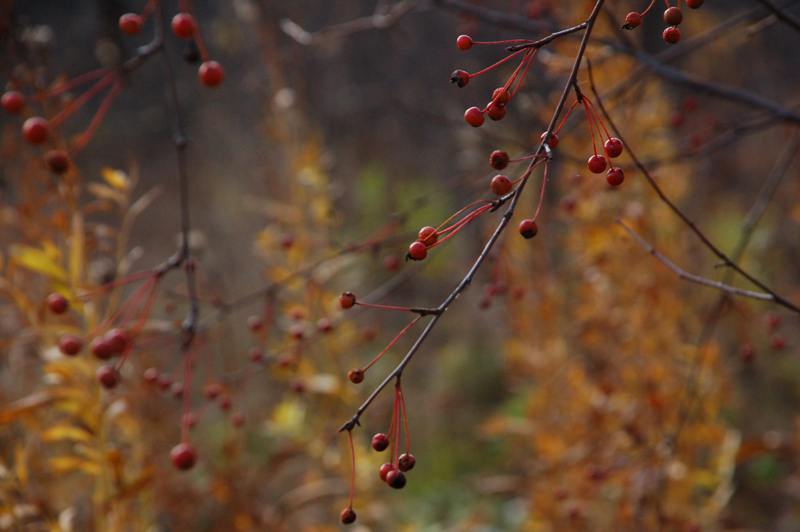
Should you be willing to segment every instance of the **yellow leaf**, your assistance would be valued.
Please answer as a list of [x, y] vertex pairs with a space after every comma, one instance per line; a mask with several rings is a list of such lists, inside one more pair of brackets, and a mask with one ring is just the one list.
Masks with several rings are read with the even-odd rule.
[[78, 471], [93, 475], [97, 475], [101, 473], [101, 468], [97, 463], [72, 456], [67, 456], [63, 457], [55, 457], [50, 459], [49, 462], [50, 467], [57, 473], [68, 473]]
[[130, 187], [130, 180], [126, 173], [120, 170], [116, 170], [111, 168], [106, 167], [101, 170], [102, 177], [105, 181], [114, 188], [120, 191], [127, 192]]
[[46, 275], [60, 281], [67, 281], [67, 272], [44, 250], [27, 246], [15, 245], [10, 246], [10, 253], [14, 262], [22, 267], [32, 271]]
[[87, 442], [92, 438], [92, 434], [88, 431], [79, 427], [64, 425], [53, 427], [45, 431], [42, 435], [43, 441], [60, 441], [65, 440]]
[[119, 204], [123, 204], [127, 201], [127, 197], [124, 194], [113, 188], [99, 183], [89, 183], [87, 187], [90, 193], [91, 193], [103, 200], [111, 201]]

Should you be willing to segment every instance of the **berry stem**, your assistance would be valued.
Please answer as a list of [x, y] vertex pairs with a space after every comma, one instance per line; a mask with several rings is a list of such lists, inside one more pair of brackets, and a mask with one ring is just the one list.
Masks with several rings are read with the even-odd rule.
[[365, 372], [381, 358], [399, 339], [401, 337], [418, 321], [424, 316], [418, 316], [399, 333], [387, 346], [382, 352], [378, 355], [367, 365], [361, 370]]
[[549, 166], [549, 160], [545, 162], [543, 174], [541, 190], [539, 201], [534, 215], [532, 219], [535, 222], [537, 219], [541, 208], [543, 203], [547, 181], [547, 178]]
[[508, 44], [529, 43], [533, 43], [534, 41], [527, 39], [513, 39], [515, 40], [496, 41], [486, 42], [482, 42], [472, 41], [472, 45], [497, 45]]
[[[644, 16], [653, 6], [655, 2], [655, 0], [651, 0], [651, 2], [647, 9], [641, 13], [641, 16]], [[667, 1], [667, 5], [669, 8], [669, 5]]]
[[112, 82], [116, 75], [112, 72], [103, 77], [91, 87], [83, 94], [71, 103], [54, 117], [50, 122], [50, 126], [54, 128], [58, 127], [73, 114], [104, 88]]
[[351, 481], [350, 492], [349, 507], [352, 511], [354, 499], [355, 473], [355, 455], [353, 438], [352, 433], [352, 429], [348, 430], [350, 450], [351, 452]]
[[143, 24], [149, 17], [153, 10], [157, 2], [160, 2], [160, 0], [149, 0], [149, 1], [140, 15], [140, 17]]
[[442, 231], [442, 227], [449, 223], [452, 219], [456, 217], [471, 207], [483, 203], [491, 203], [491, 200], [478, 200], [464, 207], [452, 215], [446, 220], [436, 229], [436, 233], [440, 235], [445, 232], [450, 231], [451, 227]]
[[[593, 122], [592, 117], [587, 104], [586, 103], [586, 98], [584, 97], [582, 102], [585, 110], [590, 127], [590, 131], [592, 140], [594, 155], [597, 156], [596, 140], [595, 139]], [[598, 129], [598, 135], [601, 133]]]
[[588, 102], [591, 107], [598, 122], [602, 127], [604, 132], [605, 132], [607, 138], [610, 139], [611, 137], [605, 125], [597, 111], [593, 103], [590, 99], [586, 98], [585, 98]]
[[473, 78], [486, 72], [504, 63], [519, 54], [525, 52], [525, 50], [520, 50], [508, 56], [488, 67], [474, 74], [470, 74], [470, 78]]
[[70, 154], [74, 155], [84, 148], [96, 131], [106, 114], [114, 100], [121, 90], [122, 86], [121, 80], [119, 78], [112, 87], [95, 114], [90, 124], [78, 141], [70, 150]]
[[88, 72], [74, 78], [42, 92], [32, 96], [25, 101], [29, 102], [37, 102], [62, 93], [82, 84], [102, 77], [108, 74], [113, 70], [109, 67], [103, 68]]
[[407, 412], [404, 400], [404, 396], [401, 389], [399, 385], [399, 378], [398, 381], [398, 387], [397, 387], [401, 405], [405, 430], [406, 442], [406, 454], [410, 454], [410, 439], [408, 425], [407, 416]]
[[509, 101], [511, 101], [519, 89], [530, 66], [538, 51], [538, 48], [535, 48], [532, 53], [527, 54], [520, 66], [527, 61], [527, 64], [518, 83], [516, 87], [510, 96]]

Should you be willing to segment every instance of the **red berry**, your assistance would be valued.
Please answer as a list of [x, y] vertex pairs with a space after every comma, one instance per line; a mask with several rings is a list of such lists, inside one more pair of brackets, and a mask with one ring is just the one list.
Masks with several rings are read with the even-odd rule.
[[296, 378], [291, 381], [290, 385], [290, 389], [295, 393], [302, 394], [306, 389], [304, 380], [300, 378]]
[[528, 239], [532, 238], [536, 236], [538, 232], [538, 227], [535, 221], [531, 219], [525, 219], [520, 223], [519, 228], [519, 232], [524, 238]]
[[510, 99], [511, 96], [508, 90], [502, 87], [499, 87], [493, 91], [492, 100], [495, 104], [500, 105], [506, 105]]
[[179, 13], [173, 17], [171, 24], [172, 32], [178, 37], [182, 39], [190, 39], [196, 30], [196, 25], [194, 17], [187, 13]]
[[[555, 149], [557, 146], [559, 142], [559, 138], [555, 133], [551, 133], [550, 137], [549, 138], [548, 145], [551, 149]], [[540, 140], [541, 138], [541, 142], [545, 142], [545, 138], [546, 132], [541, 135]]]
[[[214, 87], [218, 85], [223, 81], [225, 73], [223, 68], [217, 61], [207, 61], [202, 63], [199, 69], [199, 77], [201, 82], [205, 85], [210, 87]], [[293, 240], [286, 246], [286, 241], [282, 241], [283, 248], [290, 247], [293, 242]]]
[[508, 164], [510, 159], [508, 155], [505, 151], [500, 150], [496, 150], [490, 154], [490, 166], [497, 170], [501, 170], [505, 168]]
[[70, 162], [66, 153], [62, 150], [50, 150], [45, 155], [45, 165], [54, 173], [60, 175], [66, 172], [70, 166]]
[[145, 381], [151, 384], [155, 384], [159, 376], [159, 372], [156, 368], [152, 367], [147, 369], [143, 373], [143, 377]]
[[339, 300], [341, 308], [345, 309], [350, 309], [355, 305], [356, 301], [356, 297], [350, 292], [345, 292], [340, 296]]
[[680, 24], [683, 20], [683, 15], [681, 11], [678, 7], [669, 7], [664, 13], [664, 20], [668, 25], [672, 26], [676, 26]]
[[356, 384], [363, 382], [364, 378], [364, 374], [363, 370], [357, 368], [355, 369], [351, 369], [348, 373], [348, 377], [350, 381]]
[[175, 382], [170, 385], [169, 390], [172, 396], [176, 398], [182, 398], [184, 391], [184, 387], [182, 382]]
[[469, 83], [470, 75], [465, 71], [461, 70], [457, 70], [452, 73], [450, 80], [451, 83], [456, 83], [460, 88], [465, 86]]
[[426, 259], [427, 253], [427, 249], [425, 245], [421, 242], [417, 241], [410, 245], [409, 250], [407, 257], [413, 260], [417, 261]]
[[689, 8], [696, 9], [700, 8], [705, 0], [686, 0], [686, 4]]
[[52, 293], [47, 297], [46, 302], [48, 309], [54, 314], [59, 315], [65, 313], [69, 306], [67, 299], [60, 293]]
[[11, 114], [20, 114], [25, 105], [25, 99], [21, 92], [15, 91], [9, 91], [0, 96], [0, 103], [5, 111]]
[[346, 525], [353, 524], [356, 520], [356, 514], [352, 508], [348, 507], [341, 512], [340, 517], [341, 522]]
[[772, 332], [780, 326], [781, 320], [780, 316], [771, 312], [766, 315], [766, 321], [767, 325]]
[[675, 27], [669, 27], [664, 30], [662, 37], [667, 43], [674, 44], [680, 41], [681, 33], [679, 29]]
[[207, 385], [204, 389], [203, 393], [207, 400], [212, 400], [218, 397], [222, 392], [222, 387], [216, 383], [212, 383]]
[[91, 341], [90, 346], [90, 350], [95, 357], [101, 360], [108, 360], [114, 353], [111, 345], [105, 337], [96, 337]]
[[117, 328], [115, 328], [108, 332], [105, 337], [113, 353], [121, 353], [133, 342], [127, 331]]
[[372, 446], [375, 451], [381, 452], [387, 449], [390, 443], [389, 439], [386, 434], [378, 433], [372, 439]]
[[295, 324], [290, 327], [289, 332], [290, 335], [293, 339], [298, 340], [302, 339], [305, 335], [305, 327], [301, 324]]
[[379, 471], [379, 475], [381, 479], [385, 482], [388, 474], [390, 472], [397, 469], [392, 463], [385, 463], [380, 467]]
[[615, 158], [619, 156], [623, 151], [623, 144], [621, 140], [617, 138], [611, 138], [607, 140], [604, 146], [606, 153], [609, 158]]
[[498, 121], [503, 119], [506, 114], [506, 109], [505, 105], [497, 104], [495, 102], [491, 102], [487, 107], [486, 113], [488, 117], [494, 121]]
[[405, 472], [411, 470], [415, 465], [416, 461], [413, 455], [409, 454], [401, 454], [398, 460], [397, 468], [401, 471]]
[[232, 423], [234, 427], [240, 427], [244, 424], [245, 420], [245, 418], [243, 414], [238, 412], [234, 413], [231, 417], [231, 423]]
[[197, 451], [187, 443], [181, 443], [173, 447], [170, 453], [170, 459], [174, 467], [180, 470], [189, 470], [194, 466], [197, 460]]
[[159, 374], [156, 379], [156, 384], [164, 391], [168, 390], [171, 386], [173, 382], [172, 377], [166, 374]]
[[466, 35], [462, 35], [457, 38], [457, 46], [460, 50], [464, 51], [468, 50], [472, 47], [473, 43], [472, 38]]
[[82, 349], [83, 343], [81, 339], [74, 335], [68, 334], [61, 337], [58, 344], [59, 349], [64, 355], [73, 356], [77, 355], [80, 351]]
[[197, 423], [197, 417], [193, 412], [188, 412], [182, 416], [182, 422], [186, 427], [191, 428]]
[[217, 401], [219, 406], [222, 410], [226, 411], [230, 409], [232, 405], [232, 401], [229, 395], [225, 394], [226, 395], [220, 395]]
[[263, 320], [261, 316], [257, 315], [250, 315], [247, 320], [247, 325], [250, 330], [255, 333], [261, 329], [263, 325]]
[[393, 470], [388, 473], [386, 477], [386, 483], [391, 487], [395, 489], [399, 489], [403, 488], [406, 484], [406, 478], [403, 472], [397, 470]]
[[100, 384], [105, 388], [110, 389], [114, 387], [118, 384], [119, 380], [119, 374], [114, 368], [106, 366], [101, 366], [97, 371], [96, 376]]
[[27, 142], [34, 145], [38, 145], [43, 143], [48, 139], [50, 132], [49, 123], [44, 118], [38, 117], [32, 117], [24, 122], [22, 130], [23, 136]]
[[423, 243], [426, 246], [430, 246], [434, 244], [438, 241], [438, 234], [435, 228], [428, 226], [422, 228], [419, 232], [419, 236], [418, 241]]
[[333, 330], [333, 322], [329, 319], [331, 318], [323, 317], [317, 321], [317, 329], [322, 333], [327, 333]]
[[501, 175], [497, 175], [492, 179], [490, 187], [493, 193], [499, 196], [502, 196], [508, 193], [512, 189], [512, 184], [508, 177]]
[[592, 173], [598, 174], [603, 172], [606, 168], [606, 159], [601, 155], [594, 155], [588, 159], [588, 167]]
[[119, 27], [122, 32], [127, 35], [135, 35], [141, 32], [143, 24], [142, 18], [138, 15], [133, 13], [128, 13], [121, 16], [119, 20]]
[[484, 123], [485, 119], [483, 115], [480, 110], [476, 107], [471, 107], [466, 111], [464, 116], [467, 123], [474, 127], [480, 127]]
[[752, 363], [756, 356], [756, 352], [752, 345], [748, 344], [745, 344], [739, 347], [739, 355], [742, 361], [746, 363]]
[[632, 29], [641, 25], [642, 21], [642, 15], [637, 12], [630, 12], [626, 17], [626, 23], [628, 27]]
[[683, 99], [682, 105], [683, 109], [687, 112], [693, 111], [697, 108], [698, 104], [698, 99], [694, 96], [688, 96]]
[[770, 339], [770, 345], [773, 350], [777, 351], [781, 351], [786, 348], [786, 339], [781, 335], [775, 334]]
[[263, 359], [263, 351], [257, 347], [252, 347], [248, 353], [249, 359], [250, 357], [251, 362], [258, 363]]
[[624, 173], [619, 167], [613, 167], [608, 170], [607, 175], [607, 180], [608, 184], [615, 187], [621, 185], [624, 180]]
[[394, 255], [389, 255], [384, 258], [383, 264], [385, 268], [389, 271], [394, 271], [398, 269], [400, 264], [398, 258]]

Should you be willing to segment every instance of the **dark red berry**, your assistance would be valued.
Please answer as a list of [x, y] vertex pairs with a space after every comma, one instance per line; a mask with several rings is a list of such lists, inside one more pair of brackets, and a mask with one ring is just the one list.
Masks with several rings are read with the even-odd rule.
[[386, 477], [386, 483], [391, 487], [395, 489], [402, 489], [406, 484], [406, 478], [403, 472], [397, 470], [393, 470], [388, 473]]
[[119, 20], [119, 27], [122, 32], [127, 35], [135, 35], [141, 32], [143, 24], [142, 18], [138, 15], [133, 13], [128, 13], [121, 16]]
[[156, 383], [159, 388], [164, 391], [168, 390], [172, 386], [173, 380], [171, 376], [162, 373], [158, 375], [156, 379]]
[[606, 159], [601, 155], [594, 155], [589, 158], [588, 163], [588, 167], [592, 173], [599, 174], [603, 172], [606, 168]]
[[290, 327], [289, 332], [290, 335], [293, 339], [298, 340], [302, 339], [305, 335], [305, 328], [303, 324], [295, 324]]
[[348, 377], [350, 381], [356, 384], [363, 382], [364, 378], [364, 372], [360, 369], [356, 368], [352, 369], [348, 372]]
[[379, 475], [381, 479], [385, 482], [388, 474], [390, 472], [397, 469], [392, 463], [385, 463], [380, 467], [379, 471]]
[[457, 46], [460, 50], [464, 51], [468, 50], [472, 47], [473, 43], [472, 38], [466, 35], [460, 35], [457, 39]]
[[624, 173], [619, 167], [613, 167], [608, 170], [607, 175], [607, 180], [608, 184], [615, 187], [621, 185], [624, 180]]
[[66, 334], [59, 339], [58, 348], [64, 355], [73, 356], [77, 355], [82, 348], [83, 344], [82, 340], [78, 337], [70, 334]]
[[519, 226], [519, 232], [524, 238], [528, 239], [532, 238], [536, 236], [538, 232], [538, 227], [535, 221], [531, 219], [522, 220]]
[[34, 145], [38, 145], [44, 143], [49, 138], [50, 130], [48, 121], [40, 117], [33, 117], [28, 119], [24, 122], [22, 130], [23, 136], [27, 142]]
[[342, 524], [348, 525], [354, 523], [357, 517], [356, 514], [352, 508], [348, 507], [341, 512], [340, 517]]
[[339, 300], [341, 308], [346, 309], [350, 309], [355, 305], [356, 301], [356, 297], [350, 292], [345, 292], [340, 296]]
[[295, 393], [300, 394], [304, 393], [306, 388], [304, 380], [301, 378], [294, 378], [290, 383], [290, 389]]
[[502, 196], [508, 193], [512, 189], [512, 184], [510, 180], [507, 176], [501, 175], [497, 175], [492, 179], [490, 187], [493, 193], [499, 196]]
[[779, 327], [781, 323], [781, 319], [779, 315], [771, 312], [766, 315], [765, 320], [770, 331], [773, 331]]
[[21, 92], [15, 91], [9, 91], [0, 96], [0, 103], [5, 111], [11, 114], [17, 114], [21, 113], [25, 105], [25, 99]]
[[145, 381], [151, 384], [155, 384], [158, 378], [159, 372], [157, 368], [152, 367], [147, 369], [143, 373], [143, 377]]
[[611, 138], [606, 141], [604, 147], [607, 155], [611, 158], [615, 158], [622, 154], [623, 150], [623, 144], [621, 140], [617, 138]]
[[499, 87], [493, 91], [492, 100], [495, 104], [503, 106], [507, 104], [511, 96], [508, 90], [502, 87]]
[[680, 24], [683, 20], [683, 15], [681, 11], [678, 7], [669, 7], [664, 13], [664, 20], [668, 25], [672, 26], [676, 26]]
[[752, 363], [756, 356], [756, 352], [751, 344], [744, 344], [740, 346], [738, 353], [742, 361], [746, 363]]
[[67, 299], [60, 293], [53, 293], [48, 296], [46, 300], [46, 304], [49, 310], [54, 314], [59, 315], [65, 313], [69, 306]]
[[413, 455], [409, 454], [401, 454], [398, 460], [397, 468], [401, 471], [405, 472], [411, 470], [415, 465], [416, 461]]
[[119, 380], [119, 376], [118, 372], [114, 368], [106, 366], [102, 366], [96, 371], [96, 376], [99, 382], [104, 388], [109, 389], [113, 388], [118, 384]]
[[631, 29], [638, 27], [642, 22], [642, 15], [637, 12], [630, 12], [626, 17], [626, 22], [627, 26]]
[[674, 44], [680, 41], [681, 33], [679, 29], [675, 27], [667, 27], [663, 32], [662, 37], [667, 43]]
[[231, 422], [234, 427], [240, 427], [244, 424], [245, 420], [245, 418], [243, 414], [239, 412], [235, 413], [231, 416]]
[[704, 1], [705, 0], [686, 0], [686, 4], [689, 8], [693, 9], [697, 9], [701, 7]]
[[113, 353], [121, 353], [133, 342], [128, 332], [120, 328], [116, 328], [109, 331], [105, 336], [105, 338], [109, 345]]
[[[559, 142], [559, 138], [555, 133], [551, 133], [550, 137], [549, 138], [548, 145], [551, 149], [555, 149], [557, 146]], [[541, 135], [540, 140], [541, 138], [541, 142], [545, 142], [545, 138], [546, 132]]]
[[50, 150], [45, 155], [45, 163], [49, 170], [58, 175], [64, 174], [70, 168], [70, 162], [66, 153], [62, 150]]
[[777, 351], [781, 351], [785, 349], [787, 343], [785, 337], [781, 335], [775, 334], [770, 339], [770, 345], [773, 350]]
[[197, 422], [197, 417], [193, 412], [188, 412], [182, 416], [182, 424], [188, 428], [192, 428]]
[[203, 391], [204, 396], [209, 400], [215, 399], [223, 392], [222, 386], [217, 383], [211, 383], [206, 386]]
[[408, 257], [415, 261], [424, 260], [427, 256], [427, 250], [426, 245], [418, 241], [411, 244], [409, 248]]
[[457, 70], [452, 73], [450, 80], [451, 83], [456, 83], [460, 88], [465, 86], [469, 83], [470, 75], [465, 71], [461, 70]]
[[186, 443], [181, 443], [173, 447], [170, 453], [170, 459], [174, 467], [180, 470], [189, 470], [194, 466], [197, 460], [197, 452], [193, 447]]
[[232, 405], [232, 401], [229, 395], [225, 394], [219, 396], [217, 401], [220, 408], [224, 411], [226, 411], [230, 409]]
[[510, 159], [508, 155], [505, 151], [500, 150], [496, 150], [490, 154], [490, 166], [497, 170], [501, 170], [507, 167]]
[[184, 387], [182, 382], [175, 382], [170, 385], [169, 391], [172, 396], [176, 398], [182, 398], [184, 391]]
[[476, 107], [471, 107], [466, 111], [464, 116], [467, 123], [474, 127], [480, 127], [484, 123], [485, 119], [480, 109]]
[[422, 243], [426, 246], [431, 246], [438, 241], [438, 234], [435, 228], [427, 226], [422, 228], [419, 232], [418, 237], [418, 241]]
[[384, 451], [388, 448], [390, 443], [389, 439], [387, 435], [382, 433], [377, 433], [372, 439], [372, 446], [374, 450], [380, 452]]
[[400, 264], [399, 259], [394, 255], [389, 255], [384, 258], [383, 264], [387, 271], [394, 271], [398, 269]]
[[285, 234], [281, 236], [280, 241], [281, 248], [288, 249], [295, 245], [295, 240], [293, 236], [289, 234]]
[[90, 346], [90, 350], [93, 355], [97, 358], [101, 360], [108, 360], [114, 353], [111, 345], [105, 337], [96, 337], [91, 341]]
[[333, 330], [333, 323], [330, 318], [322, 317], [317, 322], [317, 328], [319, 332], [324, 333], [328, 333]]
[[488, 117], [494, 121], [498, 121], [503, 119], [506, 113], [506, 109], [505, 105], [502, 105], [491, 102], [487, 107], [486, 113]]
[[257, 363], [262, 361], [263, 357], [263, 351], [257, 347], [253, 347], [248, 351], [248, 356], [251, 362]]
[[187, 13], [179, 13], [172, 18], [171, 27], [173, 34], [182, 39], [188, 39], [192, 37], [196, 29], [196, 25], [194, 17]]
[[[214, 87], [219, 85], [224, 79], [225, 72], [223, 67], [216, 61], [207, 61], [202, 63], [199, 69], [198, 73], [201, 83], [209, 87]], [[294, 240], [287, 246], [285, 242], [282, 242], [283, 247], [290, 247]]]

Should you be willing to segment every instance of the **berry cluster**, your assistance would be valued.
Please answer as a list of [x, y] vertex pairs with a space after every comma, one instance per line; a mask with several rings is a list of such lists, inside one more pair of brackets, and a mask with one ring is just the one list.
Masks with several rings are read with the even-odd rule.
[[[666, 0], [667, 8], [663, 15], [664, 20], [668, 27], [663, 31], [662, 36], [665, 42], [672, 44], [679, 42], [681, 38], [681, 33], [678, 27], [683, 20], [683, 14], [680, 8], [680, 0], [678, 0], [678, 6], [671, 6], [669, 0]], [[642, 12], [631, 12], [626, 17], [626, 22], [621, 28], [631, 30], [641, 25], [644, 16], [648, 13], [656, 1], [652, 0], [650, 4], [646, 10]], [[692, 9], [697, 9], [702, 6], [704, 0], [686, 0], [686, 5]]]

